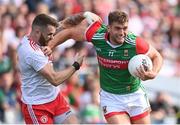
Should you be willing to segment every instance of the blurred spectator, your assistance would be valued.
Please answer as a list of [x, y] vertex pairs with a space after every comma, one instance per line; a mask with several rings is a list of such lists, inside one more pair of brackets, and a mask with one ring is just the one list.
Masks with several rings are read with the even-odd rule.
[[176, 115], [176, 124], [180, 124], [180, 106], [178, 107], [179, 106], [174, 106], [174, 108]]
[[77, 74], [74, 74], [71, 78], [67, 80], [66, 85], [65, 84], [62, 90], [64, 92], [62, 92], [65, 97], [68, 97], [66, 98], [70, 101], [69, 102], [77, 113], [78, 110], [80, 105], [79, 102], [80, 104], [79, 100], [80, 102], [80, 97], [83, 91], [82, 92], [82, 87], [79, 83], [79, 80]]
[[143, 31], [144, 30], [144, 26], [141, 18], [139, 15], [139, 11], [138, 6], [135, 2], [130, 2], [128, 6], [129, 10], [129, 30], [133, 32], [134, 33], [139, 36]]
[[175, 123], [175, 119], [173, 119], [170, 121], [165, 121], [169, 119], [167, 118], [170, 117], [175, 116], [175, 112], [173, 106], [174, 106], [172, 100], [172, 99], [167, 93], [163, 92], [159, 92], [156, 97], [156, 98], [152, 103], [151, 101], [152, 113], [151, 111], [152, 123], [155, 124], [162, 124]]
[[[142, 35], [146, 40], [160, 52], [164, 58], [164, 63], [160, 75], [169, 78], [176, 77], [180, 78], [180, 27], [180, 12], [179, 8], [180, 4], [180, 0], [103, 0], [0, 0], [0, 121], [3, 123], [22, 123], [22, 118], [17, 104], [21, 94], [19, 89], [20, 79], [16, 57], [16, 49], [20, 43], [19, 42], [24, 34], [30, 33], [32, 21], [37, 14], [42, 13], [46, 13], [58, 18], [59, 21], [72, 14], [87, 11], [91, 11], [101, 16], [105, 23], [107, 20], [107, 14], [111, 11], [117, 9], [121, 9], [129, 14], [129, 29], [138, 35]], [[63, 89], [63, 93], [65, 94], [75, 110], [80, 117], [82, 123], [104, 123], [103, 119], [100, 114], [98, 104], [98, 82], [95, 77], [98, 77], [97, 61], [95, 58], [95, 50], [91, 45], [82, 43], [77, 44], [74, 40], [71, 39], [66, 42], [57, 48], [54, 54], [54, 58], [55, 68], [63, 68], [69, 65], [69, 61], [73, 58], [76, 51], [82, 51], [86, 54], [87, 58], [84, 62], [83, 66], [79, 72], [66, 82], [69, 83], [61, 86]], [[175, 106], [175, 110], [172, 108], [174, 103], [167, 100], [171, 100], [169, 96], [163, 93], [159, 93], [156, 100], [153, 101], [152, 106], [153, 122], [158, 123], [167, 123], [167, 117], [171, 118], [176, 112], [176, 117], [179, 118], [179, 105]], [[177, 86], [177, 91], [180, 89]], [[21, 117], [14, 117], [19, 116]]]
[[103, 115], [100, 109], [99, 105], [100, 101], [99, 98], [99, 94], [100, 88], [98, 78], [94, 75], [96, 74], [92, 74], [88, 75], [85, 79], [84, 89], [84, 93], [81, 95], [80, 100], [80, 116], [82, 119], [82, 123], [90, 124], [99, 123], [105, 123], [105, 120], [103, 119]]
[[42, 2], [39, 2], [36, 6], [36, 11], [35, 11], [37, 15], [40, 14], [44, 13], [45, 14], [49, 14], [49, 10], [48, 5]]

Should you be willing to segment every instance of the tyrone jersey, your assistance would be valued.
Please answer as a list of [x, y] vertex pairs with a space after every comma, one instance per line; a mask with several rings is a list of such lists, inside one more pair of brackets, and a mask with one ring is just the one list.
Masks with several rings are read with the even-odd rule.
[[21, 74], [22, 86], [21, 84], [22, 97], [22, 101], [26, 104], [43, 104], [54, 100], [57, 96], [59, 92], [59, 89], [47, 81], [42, 75], [38, 73], [47, 63], [51, 63], [51, 62], [48, 57], [45, 56], [38, 45], [33, 41], [26, 36], [22, 39], [22, 40], [17, 50], [19, 62], [19, 66]]
[[128, 63], [131, 58], [137, 54], [144, 54], [148, 52], [149, 48], [149, 44], [148, 44], [140, 38], [130, 32], [126, 35], [125, 42], [121, 45], [112, 45], [108, 40], [108, 36], [107, 27], [99, 22], [97, 21], [95, 22], [89, 26], [85, 34], [87, 41], [92, 42], [95, 48], [97, 53], [97, 57], [100, 71], [100, 85], [102, 89], [108, 92], [116, 94], [125, 94], [134, 92], [138, 90], [140, 83], [140, 79], [135, 77], [131, 76], [128, 70]]

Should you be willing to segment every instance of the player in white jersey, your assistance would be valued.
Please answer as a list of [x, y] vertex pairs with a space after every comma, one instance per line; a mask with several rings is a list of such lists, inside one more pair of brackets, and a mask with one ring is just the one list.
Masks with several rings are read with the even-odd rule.
[[63, 97], [60, 93], [58, 86], [75, 73], [75, 71], [79, 69], [82, 63], [84, 55], [77, 55], [75, 61], [72, 66], [69, 67], [64, 70], [55, 72], [51, 61], [51, 57], [45, 56], [41, 50], [41, 46], [45, 46], [48, 42], [54, 38], [54, 35], [58, 26], [58, 22], [55, 19], [44, 14], [39, 14], [41, 15], [36, 16], [33, 22], [32, 26], [32, 30], [29, 36], [24, 36], [18, 48], [18, 54], [19, 64], [22, 82], [21, 88], [22, 94], [22, 111], [26, 124], [55, 124], [66, 123], [64, 124], [73, 123], [78, 123], [78, 121], [71, 111], [70, 107]]

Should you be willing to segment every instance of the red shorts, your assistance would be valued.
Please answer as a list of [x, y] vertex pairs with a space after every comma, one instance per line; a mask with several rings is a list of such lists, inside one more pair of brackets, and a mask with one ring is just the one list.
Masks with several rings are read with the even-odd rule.
[[[21, 107], [25, 122], [27, 123], [25, 124], [53, 124], [54, 122], [53, 123], [53, 118], [56, 116], [61, 115], [70, 111], [70, 107], [64, 98], [61, 94], [59, 94], [54, 101], [48, 103], [37, 105], [31, 105], [22, 103]], [[65, 118], [65, 115], [64, 116]]]

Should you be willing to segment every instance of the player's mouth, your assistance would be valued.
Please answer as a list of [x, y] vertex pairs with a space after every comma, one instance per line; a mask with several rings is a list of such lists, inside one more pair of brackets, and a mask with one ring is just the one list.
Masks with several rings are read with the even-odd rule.
[[126, 38], [123, 36], [118, 36], [119, 41], [120, 40], [124, 40]]

